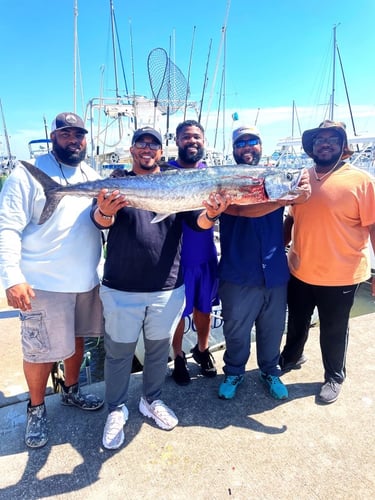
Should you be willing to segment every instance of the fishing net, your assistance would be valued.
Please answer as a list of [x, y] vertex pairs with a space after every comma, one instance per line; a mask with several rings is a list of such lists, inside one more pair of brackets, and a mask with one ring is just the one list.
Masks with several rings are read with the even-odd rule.
[[148, 57], [148, 73], [151, 88], [155, 102], [155, 106], [159, 109], [162, 114], [172, 114], [179, 110], [185, 103], [186, 98], [189, 94], [189, 90], [187, 81], [180, 69], [171, 61], [164, 49], [160, 48], [156, 48], [151, 51]]

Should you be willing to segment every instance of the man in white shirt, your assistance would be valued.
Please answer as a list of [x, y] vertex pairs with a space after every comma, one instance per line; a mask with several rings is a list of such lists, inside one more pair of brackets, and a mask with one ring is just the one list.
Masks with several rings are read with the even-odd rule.
[[[91, 202], [88, 198], [68, 196], [61, 201], [49, 220], [42, 225], [37, 224], [46, 200], [42, 186], [23, 166], [17, 166], [4, 184], [0, 194], [0, 278], [6, 293], [8, 305], [20, 310], [24, 371], [29, 390], [30, 398], [27, 409], [27, 420], [25, 438], [26, 445], [32, 448], [39, 448], [47, 444], [48, 434], [44, 396], [49, 375], [55, 362], [63, 359], [65, 380], [61, 388], [61, 401], [63, 405], [75, 406], [85, 410], [97, 410], [103, 405], [103, 401], [94, 395], [83, 394], [79, 388], [78, 381], [84, 350], [84, 338], [103, 335], [103, 323], [102, 308], [98, 293], [99, 280], [97, 270], [101, 252], [101, 235], [90, 219]], [[36, 166], [62, 185], [97, 179], [99, 175], [83, 161], [86, 154], [86, 130], [82, 119], [73, 113], [66, 112], [58, 114], [51, 127], [52, 152], [37, 158]]]

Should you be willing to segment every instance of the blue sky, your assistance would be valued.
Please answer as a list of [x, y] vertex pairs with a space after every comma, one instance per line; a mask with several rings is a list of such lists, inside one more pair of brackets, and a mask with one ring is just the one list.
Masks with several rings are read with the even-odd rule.
[[[160, 47], [171, 53], [172, 58], [187, 78], [191, 53], [190, 81], [191, 99], [199, 102], [202, 95], [205, 71], [208, 62], [208, 81], [204, 99], [206, 112], [210, 103], [210, 115], [202, 120], [211, 146], [213, 141], [225, 54], [225, 92], [221, 93], [221, 104], [225, 103], [226, 119], [219, 117], [218, 141], [230, 142], [230, 134], [233, 127], [240, 124], [257, 124], [262, 133], [265, 151], [272, 152], [278, 139], [292, 134], [292, 102], [296, 105], [298, 120], [302, 130], [317, 126], [326, 115], [331, 87], [332, 48], [333, 26], [337, 25], [337, 40], [343, 64], [357, 132], [375, 133], [375, 73], [373, 61], [375, 49], [375, 2], [371, 0], [342, 1], [262, 0], [191, 0], [184, 2], [164, 0], [144, 2], [113, 0], [129, 93], [152, 97], [147, 70], [147, 57], [153, 49]], [[27, 141], [44, 137], [44, 116], [49, 127], [57, 112], [73, 110], [73, 52], [74, 0], [0, 0], [0, 30], [2, 73], [0, 95], [13, 154], [20, 159], [28, 157]], [[114, 79], [109, 0], [78, 0], [78, 34], [80, 69], [77, 74], [77, 113], [83, 115], [88, 100], [103, 94], [114, 95]], [[335, 95], [335, 118], [350, 122], [344, 88], [338, 65]], [[118, 69], [120, 93], [125, 94], [122, 69]], [[222, 42], [222, 27], [227, 19], [225, 51]], [[172, 130], [182, 117], [177, 114], [170, 118]], [[0, 153], [4, 148], [3, 127], [0, 123]], [[240, 119], [234, 123], [231, 117], [236, 111]], [[210, 39], [212, 43], [209, 60], [208, 55]], [[298, 135], [298, 126], [295, 120], [295, 135]]]

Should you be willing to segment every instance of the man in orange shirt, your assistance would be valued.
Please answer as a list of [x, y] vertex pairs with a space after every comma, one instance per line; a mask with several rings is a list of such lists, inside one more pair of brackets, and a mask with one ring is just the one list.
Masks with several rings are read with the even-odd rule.
[[317, 128], [305, 131], [302, 136], [302, 144], [305, 151], [314, 161], [314, 166], [310, 168], [311, 195], [306, 203], [292, 206], [284, 223], [286, 243], [292, 242], [288, 257], [291, 276], [288, 288], [288, 323], [286, 343], [280, 357], [280, 366], [284, 372], [300, 367], [306, 360], [302, 352], [307, 339], [313, 309], [317, 306], [320, 322], [320, 341], [324, 371], [324, 381], [317, 400], [322, 403], [333, 403], [338, 397], [346, 375], [345, 365], [348, 340], [348, 325], [350, 312], [358, 285], [370, 277], [369, 238], [375, 249], [375, 195], [374, 178], [367, 173], [345, 162], [353, 153], [349, 148], [344, 123], [326, 120]]

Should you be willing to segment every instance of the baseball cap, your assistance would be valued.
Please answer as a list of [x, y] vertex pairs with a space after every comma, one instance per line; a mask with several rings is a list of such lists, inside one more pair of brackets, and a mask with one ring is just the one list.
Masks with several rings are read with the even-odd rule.
[[246, 135], [250, 135], [255, 137], [259, 139], [261, 143], [261, 139], [260, 134], [257, 128], [253, 126], [241, 126], [233, 131], [232, 138], [232, 142], [233, 144], [242, 137]]
[[133, 144], [139, 140], [143, 135], [150, 135], [156, 139], [159, 143], [161, 146], [162, 144], [162, 137], [160, 133], [156, 130], [150, 127], [142, 127], [144, 128], [137, 129], [134, 133], [132, 140], [132, 144]]
[[51, 127], [51, 134], [57, 130], [61, 130], [67, 128], [72, 128], [72, 127], [80, 129], [86, 134], [88, 131], [85, 127], [82, 118], [75, 114], [71, 112], [64, 112], [57, 115], [53, 121]]

